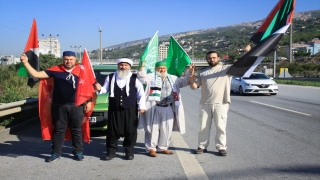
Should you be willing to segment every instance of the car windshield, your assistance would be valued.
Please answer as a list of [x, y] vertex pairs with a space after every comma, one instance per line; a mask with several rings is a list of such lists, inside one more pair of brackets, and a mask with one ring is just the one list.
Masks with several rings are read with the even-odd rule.
[[97, 81], [101, 86], [104, 85], [105, 80], [108, 75], [116, 71], [114, 70], [94, 70], [94, 71], [96, 78]]
[[254, 74], [250, 74], [252, 75], [248, 78], [242, 78], [245, 79], [269, 79], [269, 77], [264, 74], [258, 74], [252, 73]]

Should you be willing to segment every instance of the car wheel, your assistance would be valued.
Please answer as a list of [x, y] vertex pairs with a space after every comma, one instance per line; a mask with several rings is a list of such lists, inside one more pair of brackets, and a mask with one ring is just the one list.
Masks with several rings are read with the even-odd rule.
[[269, 93], [272, 95], [276, 95], [278, 93]]
[[242, 97], [244, 95], [243, 90], [241, 85], [239, 88], [239, 93]]

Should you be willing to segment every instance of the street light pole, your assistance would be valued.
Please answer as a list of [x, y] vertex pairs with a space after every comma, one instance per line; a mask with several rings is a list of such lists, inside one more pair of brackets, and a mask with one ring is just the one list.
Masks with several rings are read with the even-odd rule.
[[102, 29], [100, 26], [99, 30], [100, 34], [100, 64], [102, 64]]
[[[69, 47], [74, 48], [78, 50], [79, 47], [79, 53], [80, 59], [79, 59], [81, 62], [81, 45], [77, 46], [71, 46]], [[76, 56], [77, 56], [77, 55], [76, 54]]]
[[293, 58], [292, 53], [293, 55], [292, 48], [292, 43], [293, 29], [293, 22], [291, 22], [290, 29], [290, 34], [289, 47], [289, 51], [290, 49], [289, 54], [289, 62], [292, 63], [293, 62]]
[[195, 42], [194, 44], [194, 39], [192, 39], [192, 60], [194, 60], [194, 46]]

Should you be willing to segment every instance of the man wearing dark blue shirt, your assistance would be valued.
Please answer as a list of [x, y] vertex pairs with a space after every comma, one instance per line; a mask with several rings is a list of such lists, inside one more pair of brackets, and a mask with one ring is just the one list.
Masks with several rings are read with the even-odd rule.
[[23, 53], [20, 57], [21, 61], [24, 65], [31, 76], [35, 78], [53, 78], [53, 85], [52, 98], [51, 113], [53, 129], [52, 144], [52, 152], [51, 157], [47, 159], [47, 162], [51, 162], [61, 157], [61, 150], [63, 146], [66, 131], [68, 123], [71, 131], [72, 140], [73, 152], [75, 159], [80, 161], [84, 159], [83, 152], [82, 121], [84, 117], [84, 112], [88, 112], [91, 108], [91, 103], [86, 103], [79, 106], [75, 106], [75, 96], [78, 83], [79, 80], [80, 68], [79, 64], [76, 63], [75, 53], [72, 51], [64, 51], [63, 54], [63, 63], [60, 65], [52, 67], [44, 71], [39, 72], [34, 69], [30, 65], [28, 61], [28, 57]]

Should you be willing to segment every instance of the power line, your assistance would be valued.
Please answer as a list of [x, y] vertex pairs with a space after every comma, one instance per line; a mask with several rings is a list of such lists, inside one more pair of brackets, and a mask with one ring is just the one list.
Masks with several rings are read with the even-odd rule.
[[19, 43], [14, 43], [19, 45], [9, 44], [1, 42], [0, 42], [1, 45], [16, 46], [14, 47], [23, 46], [24, 48], [24, 45]]
[[21, 41], [20, 40], [12, 39], [8, 40], [1, 37], [0, 36], [0, 40], [4, 41], [9, 42], [21, 43]]
[[10, 29], [22, 32], [28, 33], [30, 32], [23, 31], [16, 29], [5, 26], [0, 24], [0, 26]]
[[30, 26], [27, 26], [13, 21], [6, 19], [2, 17], [0, 17], [0, 18], [13, 23], [20, 25], [25, 27], [30, 28]]
[[26, 41], [25, 37], [23, 38], [18, 38], [13, 36], [9, 36], [2, 34], [0, 36], [1, 39], [5, 40], [9, 38], [15, 40], [16, 40], [23, 41], [21, 40]]

